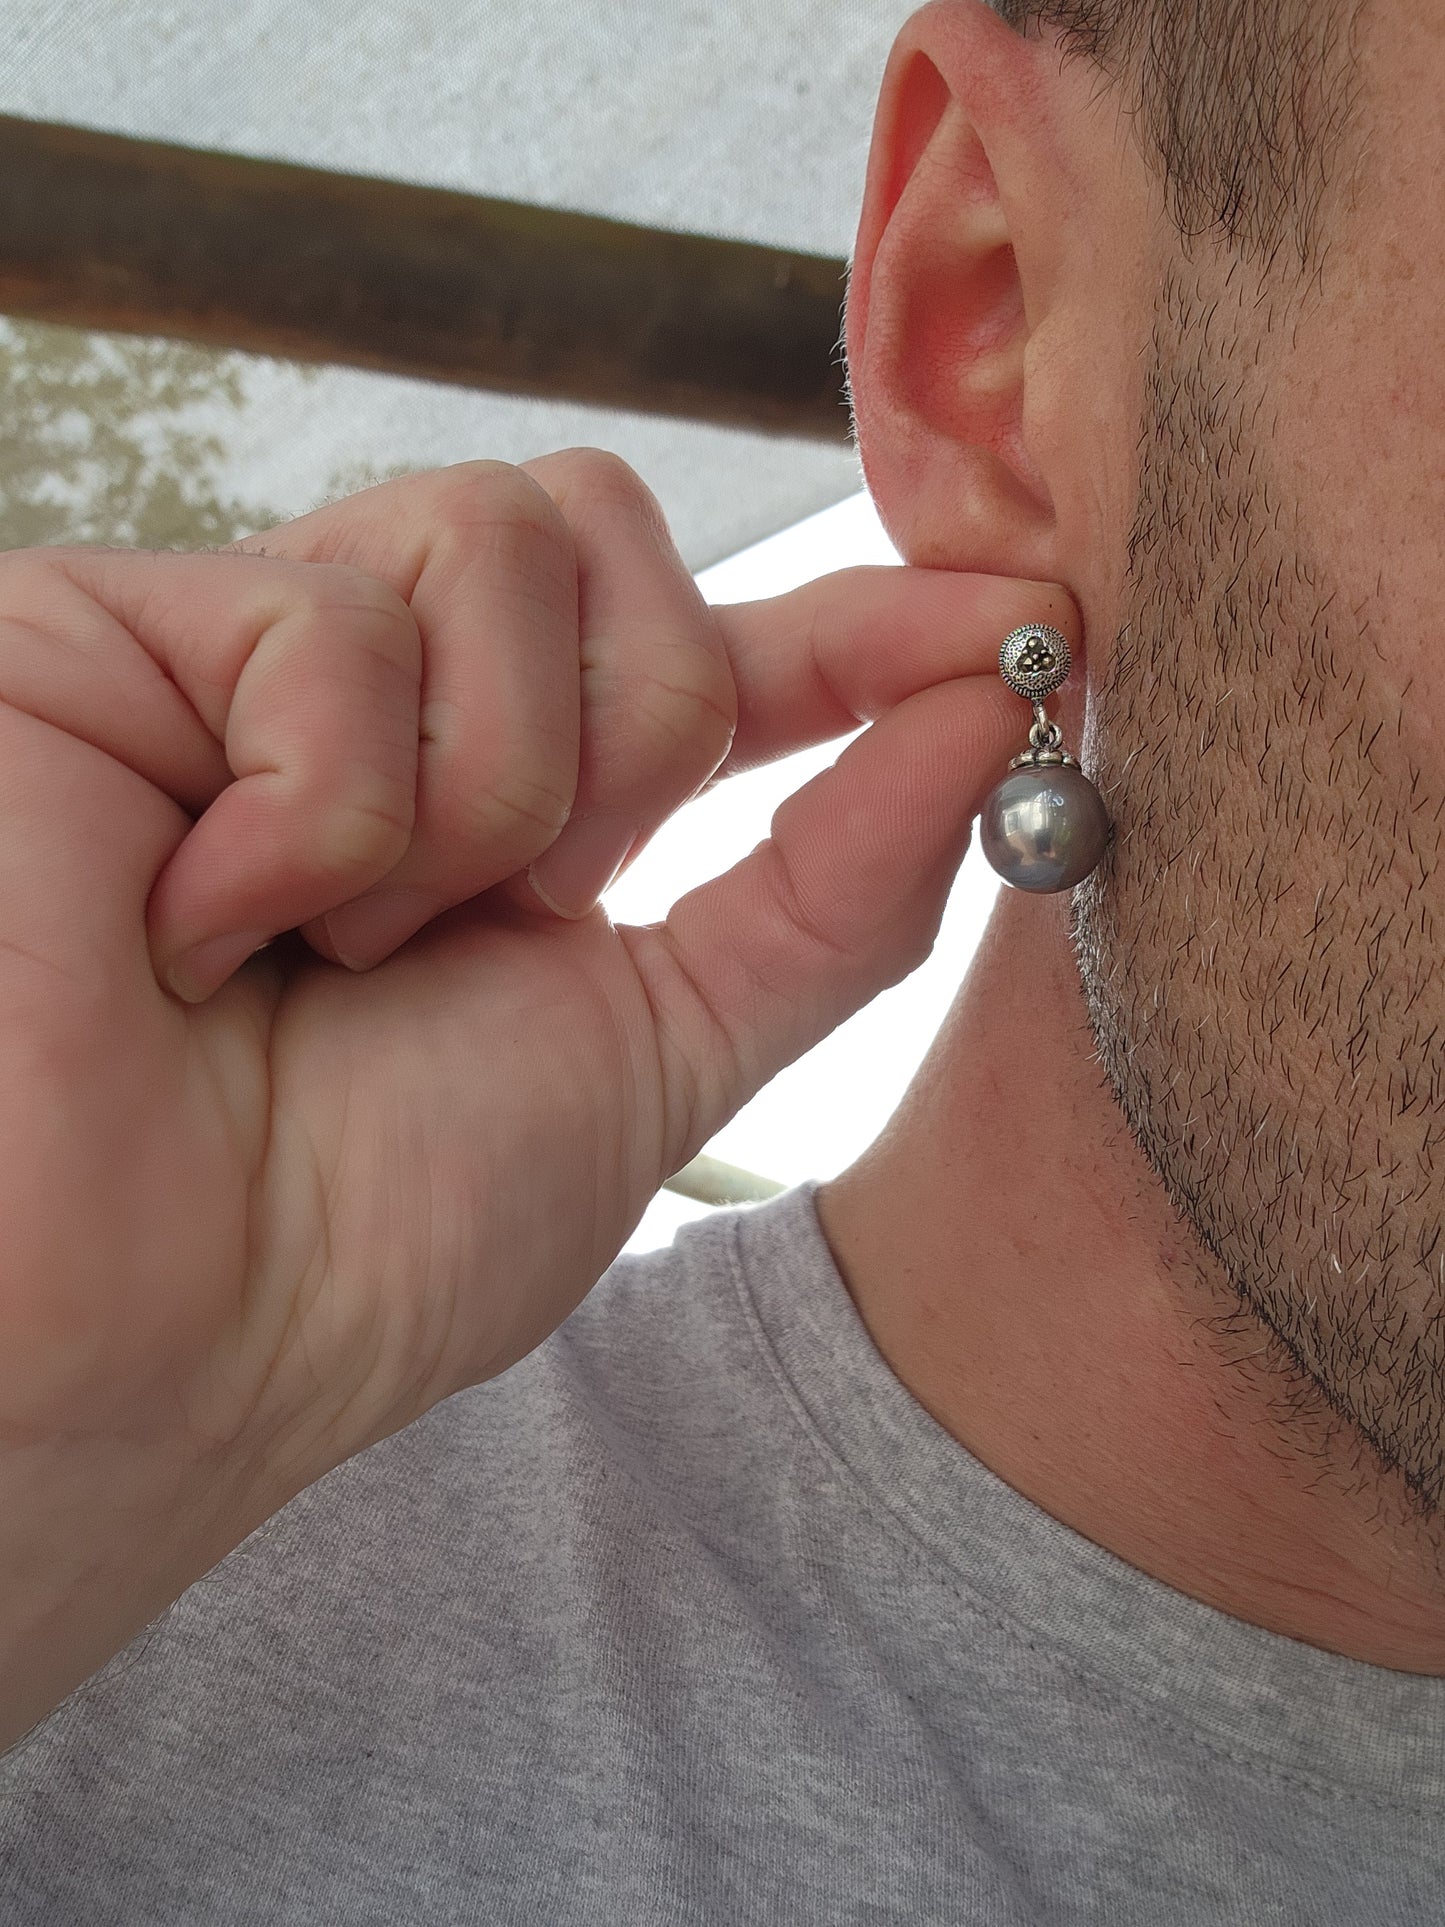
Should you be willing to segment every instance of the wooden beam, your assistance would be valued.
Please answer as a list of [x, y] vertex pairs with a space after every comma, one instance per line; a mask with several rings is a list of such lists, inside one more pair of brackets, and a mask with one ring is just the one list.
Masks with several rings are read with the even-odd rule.
[[843, 443], [850, 432], [839, 343], [845, 267], [842, 260], [650, 228], [579, 214], [0, 116], [0, 312], [110, 331], [159, 335], [306, 361], [354, 366], [466, 385]]

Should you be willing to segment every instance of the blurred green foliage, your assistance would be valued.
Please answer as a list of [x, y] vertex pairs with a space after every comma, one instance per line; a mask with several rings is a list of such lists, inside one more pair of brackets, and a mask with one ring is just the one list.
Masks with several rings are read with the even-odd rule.
[[220, 481], [225, 449], [214, 428], [217, 406], [239, 408], [244, 400], [241, 356], [163, 340], [93, 333], [12, 318], [0, 322], [0, 549], [72, 542], [194, 550], [225, 543], [284, 519], [273, 507], [229, 496]]

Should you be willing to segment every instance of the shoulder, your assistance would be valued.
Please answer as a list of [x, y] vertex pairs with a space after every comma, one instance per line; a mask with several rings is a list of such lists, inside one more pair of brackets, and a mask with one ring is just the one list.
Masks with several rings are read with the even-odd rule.
[[466, 1424], [506, 1433], [509, 1457], [524, 1436], [547, 1458], [559, 1451], [639, 1466], [651, 1477], [663, 1458], [675, 1464], [715, 1453], [723, 1437], [755, 1422], [778, 1396], [777, 1371], [754, 1299], [760, 1271], [807, 1270], [817, 1232], [810, 1186], [801, 1186], [762, 1205], [723, 1209], [681, 1226], [670, 1246], [617, 1258], [568, 1320], [535, 1351], [500, 1377], [453, 1400]]

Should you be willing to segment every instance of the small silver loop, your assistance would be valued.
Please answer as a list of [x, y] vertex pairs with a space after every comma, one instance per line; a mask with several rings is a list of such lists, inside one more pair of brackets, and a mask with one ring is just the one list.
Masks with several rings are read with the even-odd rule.
[[1029, 742], [1034, 749], [1040, 751], [1061, 749], [1063, 744], [1063, 734], [1060, 726], [1050, 720], [1043, 714], [1041, 705], [1036, 705], [1036, 719], [1029, 732]]

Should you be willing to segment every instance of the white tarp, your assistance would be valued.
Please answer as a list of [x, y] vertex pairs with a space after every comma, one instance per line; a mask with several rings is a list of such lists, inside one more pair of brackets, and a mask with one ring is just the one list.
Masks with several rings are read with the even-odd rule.
[[[713, 6], [658, 0], [524, 6], [441, 0], [4, 0], [0, 112], [500, 196], [685, 230], [844, 256], [851, 251], [872, 115], [887, 50], [910, 7], [893, 0], [741, 0]], [[374, 475], [484, 455], [512, 460], [583, 441], [617, 449], [658, 492], [688, 562], [696, 569], [857, 489], [862, 479], [849, 449], [341, 370], [306, 371], [258, 359], [182, 351], [171, 389], [151, 365], [149, 414], [120, 423], [129, 453], [122, 487], [94, 449], [77, 446], [67, 382], [85, 407], [126, 410], [142, 383], [125, 361], [94, 366], [51, 331], [0, 331], [0, 379], [10, 388], [0, 420], [0, 546], [22, 525], [43, 528], [47, 499], [91, 539], [129, 537], [117, 501], [144, 462], [189, 466], [191, 490], [219, 525], [257, 510], [291, 514]], [[20, 443], [9, 473], [2, 448], [9, 435]], [[18, 377], [29, 383], [27, 411], [14, 398]]]

